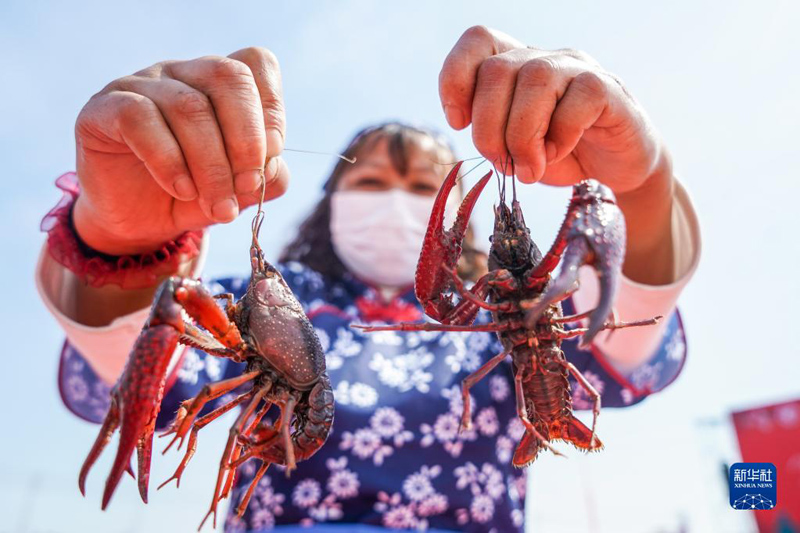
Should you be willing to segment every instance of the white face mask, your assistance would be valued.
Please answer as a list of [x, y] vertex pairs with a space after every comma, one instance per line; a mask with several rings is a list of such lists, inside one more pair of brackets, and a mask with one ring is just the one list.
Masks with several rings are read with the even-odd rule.
[[[419, 195], [394, 188], [387, 191], [372, 192], [362, 191], [336, 191], [331, 197], [331, 233], [334, 250], [349, 271], [358, 277], [384, 287], [401, 287], [413, 284], [416, 266], [422, 246], [435, 197]], [[458, 207], [457, 194], [452, 194], [446, 209], [445, 226], [453, 221]]]

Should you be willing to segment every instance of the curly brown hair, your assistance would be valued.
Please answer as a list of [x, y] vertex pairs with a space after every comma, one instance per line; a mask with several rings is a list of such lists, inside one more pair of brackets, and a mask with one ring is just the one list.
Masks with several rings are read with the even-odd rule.
[[[280, 256], [280, 261], [298, 261], [328, 278], [338, 278], [346, 272], [346, 268], [334, 251], [330, 230], [331, 210], [331, 197], [338, 187], [340, 179], [350, 163], [340, 160], [334, 168], [324, 186], [324, 195], [306, 219], [302, 222], [294, 239], [285, 247]], [[393, 165], [400, 174], [406, 174], [410, 149], [419, 142], [420, 135], [434, 139], [441, 162], [454, 162], [456, 158], [454, 150], [445, 137], [435, 131], [399, 122], [388, 122], [370, 126], [358, 132], [348, 144], [342, 155], [349, 159], [361, 157], [372, 150], [379, 141], [386, 140], [390, 157]], [[474, 246], [474, 232], [471, 225], [466, 232], [461, 259], [458, 266], [459, 275], [464, 279], [475, 281], [481, 275], [486, 272], [486, 255]], [[459, 181], [459, 191], [463, 192]]]

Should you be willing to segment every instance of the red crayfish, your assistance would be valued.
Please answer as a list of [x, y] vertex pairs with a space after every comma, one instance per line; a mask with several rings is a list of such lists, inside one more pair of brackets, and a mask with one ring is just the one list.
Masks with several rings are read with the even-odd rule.
[[[240, 404], [244, 407], [231, 429], [221, 461], [211, 506], [200, 527], [212, 513], [216, 523], [216, 509], [219, 502], [231, 493], [237, 467], [252, 457], [263, 462], [237, 509], [240, 516], [245, 510], [255, 487], [271, 463], [285, 465], [290, 472], [297, 462], [312, 456], [326, 441], [333, 420], [334, 402], [331, 384], [326, 372], [324, 352], [311, 324], [299, 303], [279, 272], [265, 260], [257, 239], [264, 212], [260, 204], [253, 222], [253, 237], [250, 253], [252, 272], [247, 292], [234, 304], [232, 293], [213, 296], [196, 280], [174, 277], [164, 281], [158, 290], [147, 323], [134, 345], [124, 372], [111, 392], [111, 405], [97, 438], [80, 471], [79, 486], [85, 495], [85, 482], [89, 471], [116, 429], [120, 427], [120, 444], [103, 494], [102, 509], [106, 508], [124, 472], [134, 473], [129, 463], [135, 447], [138, 453], [138, 484], [141, 497], [146, 504], [155, 423], [164, 391], [167, 367], [178, 343], [201, 349], [212, 355], [247, 364], [242, 376], [206, 385], [197, 396], [182, 402], [172, 426], [164, 433], [175, 435], [170, 445], [189, 436], [187, 450], [175, 473], [164, 485], [175, 478], [179, 485], [182, 473], [196, 450], [198, 430]], [[202, 417], [196, 418], [206, 404], [248, 383], [250, 389]], [[277, 405], [282, 413], [274, 426], [261, 421], [272, 405]], [[182, 318], [183, 309], [202, 329]], [[224, 310], [217, 304], [216, 299], [225, 300]]]
[[[526, 431], [514, 453], [513, 464], [519, 468], [531, 464], [543, 447], [560, 456], [550, 441], [561, 439], [587, 451], [602, 449], [602, 444], [595, 434], [596, 421], [600, 410], [600, 395], [574, 365], [567, 360], [561, 348], [562, 340], [580, 337], [583, 344], [589, 343], [599, 331], [655, 324], [661, 317], [627, 323], [605, 322], [611, 313], [624, 256], [626, 235], [624, 218], [610, 189], [594, 180], [586, 180], [575, 185], [565, 219], [550, 250], [543, 256], [532, 239], [514, 190], [511, 207], [505, 202], [505, 187], [501, 187], [500, 203], [495, 209], [494, 227], [488, 261], [489, 271], [468, 290], [455, 271], [470, 215], [479, 196], [491, 177], [491, 170], [466, 194], [450, 231], [442, 228], [447, 199], [459, 176], [460, 162], [448, 174], [434, 203], [415, 277], [415, 292], [427, 315], [440, 323], [404, 323], [387, 326], [354, 326], [366, 331], [396, 330], [461, 331], [496, 331], [504, 349], [462, 381], [463, 410], [460, 428], [467, 429], [471, 426], [470, 389], [511, 354], [517, 411]], [[601, 295], [595, 310], [563, 317], [560, 303], [576, 290], [578, 285], [578, 268], [586, 263], [599, 272]], [[570, 372], [593, 400], [593, 422], [590, 430], [574, 416], [568, 378]], [[480, 308], [491, 311], [493, 319], [488, 325], [472, 325]], [[588, 326], [565, 329], [566, 324], [578, 322], [588, 317]], [[560, 274], [553, 280], [551, 273], [561, 261]], [[461, 297], [455, 302], [453, 292]]]

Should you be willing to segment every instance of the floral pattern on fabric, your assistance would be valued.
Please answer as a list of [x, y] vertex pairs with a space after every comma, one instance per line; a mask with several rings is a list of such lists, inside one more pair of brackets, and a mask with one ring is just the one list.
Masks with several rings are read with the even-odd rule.
[[[462, 404], [460, 381], [502, 349], [494, 334], [449, 332], [385, 332], [370, 335], [350, 328], [351, 323], [366, 323], [358, 308], [369, 308], [375, 317], [387, 318], [374, 310], [381, 304], [375, 290], [349, 276], [332, 282], [296, 263], [281, 266], [283, 274], [305, 308], [325, 350], [336, 402], [335, 425], [327, 442], [316, 455], [300, 463], [288, 480], [281, 467], [272, 467], [258, 483], [248, 509], [241, 519], [230, 513], [225, 526], [227, 531], [260, 531], [284, 524], [361, 523], [393, 529], [522, 532], [524, 511], [525, 471], [512, 468], [510, 460], [525, 430], [516, 415], [510, 363], [501, 364], [470, 390], [473, 429], [458, 433]], [[563, 343], [566, 355], [602, 395], [603, 408], [628, 406], [667, 386], [679, 374], [686, 356], [686, 343], [678, 312], [670, 316], [662, 345], [648, 362], [624, 376], [614, 371], [599, 352], [578, 350], [574, 342]], [[108, 408], [110, 387], [100, 381], [76, 350], [66, 344], [62, 352], [59, 380], [63, 401], [73, 412], [90, 421], [100, 422]], [[240, 374], [244, 366], [191, 349], [184, 354], [163, 401], [157, 425], [162, 429], [170, 423], [180, 402], [199, 393], [204, 383]], [[238, 504], [257, 471], [256, 460], [241, 465], [231, 502]], [[229, 278], [208, 284], [213, 293], [232, 292], [238, 299], [246, 288], [247, 278]], [[570, 378], [575, 408], [591, 408], [589, 396]], [[411, 290], [394, 307], [407, 310], [408, 305], [418, 305]], [[211, 409], [234, 397], [232, 392], [206, 408]], [[565, 313], [574, 312], [569, 301], [564, 301]], [[490, 317], [483, 312], [478, 320], [485, 323]]]
[[431, 467], [424, 465], [420, 470], [409, 475], [402, 483], [402, 493], [397, 492], [390, 495], [382, 490], [378, 494], [374, 509], [382, 515], [381, 522], [384, 527], [391, 529], [409, 529], [423, 531], [429, 527], [429, 518], [444, 513], [449, 507], [448, 497], [435, 489], [433, 482], [442, 472], [442, 468], [438, 465]]
[[393, 454], [395, 449], [414, 439], [413, 433], [404, 429], [404, 418], [398, 411], [391, 407], [380, 407], [370, 418], [370, 426], [358, 429], [354, 432], [345, 431], [342, 435], [342, 439], [338, 447], [343, 450], [350, 450], [352, 454], [361, 459], [371, 458], [375, 466], [381, 466], [385, 458]]

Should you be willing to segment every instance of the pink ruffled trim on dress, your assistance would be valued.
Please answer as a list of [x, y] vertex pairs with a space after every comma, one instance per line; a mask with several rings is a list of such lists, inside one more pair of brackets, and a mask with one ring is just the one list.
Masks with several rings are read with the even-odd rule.
[[88, 247], [80, 241], [74, 231], [71, 220], [71, 213], [74, 203], [80, 192], [80, 188], [76, 173], [68, 172], [56, 179], [56, 185], [64, 193], [57, 205], [46, 214], [41, 223], [41, 230], [48, 233], [47, 244], [49, 253], [55, 260], [91, 286], [98, 287], [109, 284], [115, 284], [124, 289], [133, 289], [151, 287], [157, 283], [160, 277], [175, 271], [181, 263], [198, 255], [203, 235], [203, 231], [191, 231], [183, 234], [174, 240], [165, 243], [158, 249], [146, 254], [136, 255], [111, 256], [99, 253], [87, 255]]

